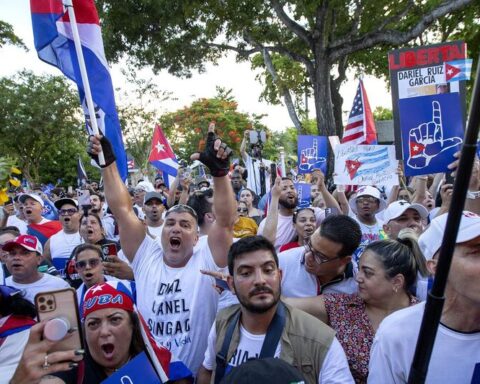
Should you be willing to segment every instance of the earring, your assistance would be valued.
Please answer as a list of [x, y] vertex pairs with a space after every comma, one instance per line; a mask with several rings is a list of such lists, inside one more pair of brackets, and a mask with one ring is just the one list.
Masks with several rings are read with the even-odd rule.
[[393, 288], [394, 293], [398, 293], [398, 288], [396, 287]]

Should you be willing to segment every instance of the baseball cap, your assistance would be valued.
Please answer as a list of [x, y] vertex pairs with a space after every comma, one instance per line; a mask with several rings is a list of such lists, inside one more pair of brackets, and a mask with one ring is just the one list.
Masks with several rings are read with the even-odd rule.
[[273, 384], [303, 384], [307, 382], [300, 371], [285, 361], [278, 358], [265, 358], [263, 359], [256, 359], [250, 360], [232, 369], [232, 371], [221, 380], [220, 384], [248, 384], [252, 383]]
[[128, 312], [134, 312], [134, 302], [131, 291], [121, 282], [112, 280], [113, 281], [108, 281], [102, 284], [97, 284], [88, 289], [85, 294], [83, 303], [82, 314], [82, 318], [85, 319], [87, 315], [98, 310], [108, 308], [117, 308], [122, 309]]
[[43, 248], [40, 242], [37, 237], [30, 235], [20, 235], [13, 240], [8, 242], [4, 245], [2, 249], [7, 252], [13, 249], [17, 245], [18, 245], [30, 251], [36, 252], [42, 255], [43, 253]]
[[404, 200], [399, 200], [392, 203], [386, 208], [384, 214], [383, 212], [384, 223], [388, 223], [390, 221], [399, 217], [408, 209], [412, 209], [418, 212], [420, 216], [424, 219], [428, 217], [428, 211], [423, 205], [415, 203], [410, 203]]
[[354, 213], [357, 213], [357, 209], [356, 204], [357, 199], [362, 196], [371, 196], [379, 200], [379, 207], [377, 211], [377, 213], [385, 209], [386, 207], [386, 203], [381, 197], [380, 191], [375, 187], [371, 186], [362, 186], [357, 190], [357, 194], [354, 198], [350, 199], [349, 204], [350, 207]]
[[149, 182], [145, 181], [141, 181], [135, 186], [134, 190], [137, 191], [142, 191], [149, 192], [154, 191], [154, 189], [153, 185]]
[[42, 198], [38, 195], [33, 193], [26, 193], [19, 196], [19, 201], [23, 204], [26, 200], [27, 198], [31, 198], [35, 200], [40, 203], [43, 208], [44, 206], [44, 202]]
[[198, 176], [195, 180], [195, 184], [197, 187], [201, 184], [203, 183], [207, 183], [207, 187], [211, 186], [210, 185], [210, 183], [207, 178], [206, 178], [202, 176]]
[[78, 208], [78, 203], [76, 200], [68, 198], [60, 198], [62, 199], [58, 199], [54, 204], [57, 209], [61, 209], [62, 206], [66, 204], [70, 204]]
[[164, 199], [163, 195], [157, 192], [149, 192], [145, 195], [144, 200], [144, 204], [145, 204], [151, 200], [154, 199], [156, 199], [163, 203]]
[[[419, 245], [426, 259], [430, 261], [440, 248], [444, 235], [448, 214], [446, 213], [433, 219], [428, 227], [419, 238]], [[468, 241], [480, 236], [480, 216], [474, 213], [467, 211], [463, 211], [462, 216], [457, 235], [456, 244]]]

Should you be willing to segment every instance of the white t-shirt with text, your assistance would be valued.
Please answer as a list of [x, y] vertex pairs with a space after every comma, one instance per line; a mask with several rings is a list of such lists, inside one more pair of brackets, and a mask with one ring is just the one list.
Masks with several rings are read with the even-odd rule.
[[137, 305], [149, 328], [154, 338], [164, 346], [173, 352], [195, 375], [202, 361], [207, 344], [209, 329], [215, 318], [218, 301], [218, 294], [213, 287], [214, 279], [200, 273], [200, 270], [213, 270], [227, 273], [226, 268], [220, 268], [215, 264], [207, 242], [202, 242], [202, 246], [196, 246], [193, 254], [185, 267], [181, 268], [173, 268], [166, 265], [163, 259], [163, 251], [157, 241], [146, 235], [144, 240], [138, 249], [132, 263], [137, 289]]
[[13, 280], [13, 276], [6, 277], [6, 285], [12, 286], [18, 289], [22, 290], [25, 299], [29, 300], [30, 302], [34, 303], [34, 299], [36, 294], [41, 292], [45, 292], [69, 288], [70, 286], [67, 282], [62, 279], [58, 277], [43, 273], [42, 272], [42, 277], [37, 281], [33, 283], [28, 284], [24, 284], [18, 283]]

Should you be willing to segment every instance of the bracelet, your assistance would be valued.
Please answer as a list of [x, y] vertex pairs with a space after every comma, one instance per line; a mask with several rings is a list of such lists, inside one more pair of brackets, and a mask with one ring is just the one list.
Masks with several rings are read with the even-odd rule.
[[480, 197], [480, 191], [472, 191], [468, 190], [467, 193], [467, 199], [479, 199]]

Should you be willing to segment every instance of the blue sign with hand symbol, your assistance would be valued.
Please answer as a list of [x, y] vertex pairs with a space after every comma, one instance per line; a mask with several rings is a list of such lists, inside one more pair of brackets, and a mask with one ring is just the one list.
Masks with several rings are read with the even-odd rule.
[[452, 155], [461, 149], [464, 133], [464, 124], [461, 112], [460, 98], [458, 93], [450, 93], [403, 99], [399, 100], [400, 120], [402, 135], [402, 143], [406, 176], [422, 175], [449, 171], [447, 166], [456, 159]]

